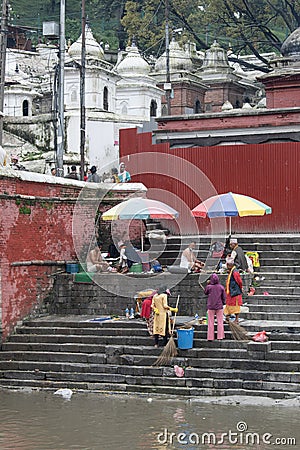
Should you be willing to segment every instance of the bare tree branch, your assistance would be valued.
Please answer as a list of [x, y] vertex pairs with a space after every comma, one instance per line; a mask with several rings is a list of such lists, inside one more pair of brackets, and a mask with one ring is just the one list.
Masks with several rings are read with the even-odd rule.
[[232, 18], [235, 24], [239, 30], [241, 36], [245, 43], [247, 43], [248, 46], [256, 57], [260, 60], [265, 64], [268, 65], [268, 61], [263, 57], [262, 57], [253, 44], [246, 36], [239, 25], [237, 17], [236, 17], [231, 9], [229, 4], [228, 4], [227, 0], [224, 0], [224, 4], [227, 9], [228, 13], [232, 15]]
[[[294, 8], [294, 3], [288, 0], [285, 0], [287, 5], [288, 5], [294, 18], [296, 19], [297, 25], [298, 27], [300, 24], [300, 16], [296, 11], [295, 6]], [[293, 31], [292, 29], [291, 31]]]

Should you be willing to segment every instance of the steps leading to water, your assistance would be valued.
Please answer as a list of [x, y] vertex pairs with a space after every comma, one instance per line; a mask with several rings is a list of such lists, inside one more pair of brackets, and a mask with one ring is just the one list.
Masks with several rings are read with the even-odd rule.
[[[129, 393], [141, 393], [192, 396], [212, 395], [216, 396], [245, 395], [279, 398], [287, 398], [300, 395], [300, 236], [256, 237], [240, 236], [239, 241], [244, 250], [259, 251], [262, 266], [258, 272], [259, 279], [255, 295], [245, 299], [250, 312], [240, 315], [245, 320], [242, 324], [250, 334], [264, 329], [268, 332], [270, 341], [262, 344], [234, 341], [226, 324], [224, 341], [206, 342], [207, 325], [195, 326], [194, 348], [190, 350], [179, 350], [178, 356], [166, 367], [152, 366], [163, 349], [155, 349], [144, 322], [140, 320], [122, 320], [108, 323], [91, 322], [80, 316], [75, 317], [43, 317], [25, 321], [6, 342], [2, 344], [0, 355], [0, 386], [10, 388], [57, 389], [62, 387], [74, 389]], [[168, 262], [186, 246], [191, 238], [169, 238], [164, 257]], [[201, 238], [199, 245], [199, 255], [207, 252], [210, 242], [209, 238]], [[185, 367], [185, 377], [177, 378], [174, 373], [173, 364]], [[83, 304], [82, 286], [76, 286], [74, 291]], [[188, 308], [188, 299], [182, 301], [183, 307]], [[193, 279], [188, 277], [186, 287]], [[192, 289], [189, 295], [194, 295]]]
[[243, 394], [269, 396], [276, 398], [286, 398], [300, 394], [300, 325], [291, 341], [284, 324], [272, 337], [272, 341], [266, 344], [259, 344], [234, 341], [226, 325], [226, 340], [222, 341], [206, 342], [206, 325], [195, 326], [194, 348], [190, 350], [179, 350], [179, 355], [171, 362], [186, 367], [184, 379], [175, 377], [173, 367], [152, 367], [162, 350], [153, 348], [153, 341], [146, 331], [145, 323], [138, 321], [118, 321], [111, 323], [100, 323], [81, 321], [64, 321], [53, 317], [47, 319], [27, 321], [23, 326], [19, 327], [9, 341], [3, 344], [0, 354], [0, 385], [4, 387], [25, 387], [55, 389], [62, 387], [105, 391], [157, 393], [188, 396], [205, 395], [222, 395]]

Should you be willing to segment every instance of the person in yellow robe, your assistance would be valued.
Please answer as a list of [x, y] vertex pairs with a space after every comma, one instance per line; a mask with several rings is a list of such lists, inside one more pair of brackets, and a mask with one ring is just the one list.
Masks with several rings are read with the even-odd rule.
[[168, 295], [170, 295], [169, 289], [164, 288], [160, 288], [157, 292], [153, 297], [151, 307], [154, 312], [153, 335], [154, 335], [155, 347], [158, 347], [159, 336], [163, 336], [163, 345], [165, 346], [167, 342], [170, 328], [170, 319], [169, 312], [178, 312], [178, 308], [173, 308], [168, 305]]

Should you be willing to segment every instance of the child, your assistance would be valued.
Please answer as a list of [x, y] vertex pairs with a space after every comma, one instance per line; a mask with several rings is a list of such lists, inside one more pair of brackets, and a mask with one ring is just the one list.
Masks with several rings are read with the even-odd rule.
[[223, 305], [224, 305], [226, 301], [225, 288], [220, 284], [218, 276], [216, 274], [212, 274], [209, 280], [204, 292], [208, 297], [207, 301], [208, 323], [207, 340], [210, 341], [214, 340], [214, 320], [215, 314], [217, 319], [217, 339], [219, 340], [224, 339], [223, 309]]

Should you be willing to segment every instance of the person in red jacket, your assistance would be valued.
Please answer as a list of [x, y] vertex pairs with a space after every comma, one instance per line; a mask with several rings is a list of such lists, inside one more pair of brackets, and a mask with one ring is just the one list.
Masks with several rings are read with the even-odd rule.
[[242, 295], [243, 289], [242, 280], [238, 270], [235, 267], [233, 258], [227, 256], [226, 263], [227, 267], [228, 275], [226, 282], [226, 306], [224, 310], [224, 313], [228, 322], [230, 319], [230, 315], [235, 314], [235, 323], [238, 323], [239, 321], [240, 308], [243, 303], [242, 300]]

